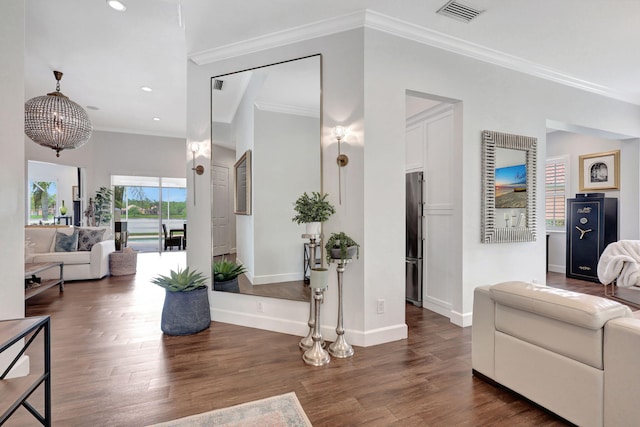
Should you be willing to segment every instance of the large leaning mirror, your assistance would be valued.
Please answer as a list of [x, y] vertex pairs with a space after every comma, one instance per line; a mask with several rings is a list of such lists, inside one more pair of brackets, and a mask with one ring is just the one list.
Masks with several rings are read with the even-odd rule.
[[535, 197], [536, 189], [536, 138], [484, 130], [482, 134], [482, 237], [482, 243], [528, 242], [536, 239]]
[[[321, 192], [321, 55], [315, 55], [213, 77], [211, 81], [212, 141], [212, 235], [214, 261], [223, 258], [241, 263], [248, 271], [239, 277], [239, 293], [305, 301], [309, 301], [309, 289], [304, 282], [305, 240], [301, 238], [305, 227], [292, 222], [294, 201], [303, 193]], [[236, 167], [240, 163], [251, 169], [245, 172], [251, 176], [251, 191], [247, 193], [251, 199], [245, 202], [250, 209], [235, 211], [234, 189], [238, 188]], [[242, 159], [249, 152], [251, 161], [242, 164]]]

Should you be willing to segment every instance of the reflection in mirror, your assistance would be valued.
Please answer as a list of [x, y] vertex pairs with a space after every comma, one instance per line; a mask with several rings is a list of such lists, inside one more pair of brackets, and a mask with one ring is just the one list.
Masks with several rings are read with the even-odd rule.
[[80, 225], [82, 214], [82, 208], [80, 198], [80, 179], [83, 173], [81, 168], [29, 160], [27, 169], [28, 183], [26, 198], [29, 202], [25, 220], [25, 225]]
[[522, 242], [535, 241], [535, 198], [536, 184], [535, 180], [536, 170], [536, 138], [501, 133], [484, 130], [482, 139], [483, 143], [482, 242], [487, 243]]
[[247, 150], [234, 165], [235, 175], [235, 207], [234, 214], [251, 215], [251, 150]]
[[[321, 192], [321, 55], [307, 57], [211, 78], [212, 102], [212, 235], [214, 260], [222, 257], [242, 263], [248, 272], [239, 277], [240, 293], [308, 301], [310, 292], [304, 282], [304, 226], [292, 223], [293, 203], [302, 193]], [[236, 180], [234, 165], [243, 163], [241, 157], [250, 150], [251, 159], [247, 170], [251, 175], [251, 187], [247, 194], [251, 199], [247, 200], [248, 214], [234, 214], [234, 189], [243, 187]]]

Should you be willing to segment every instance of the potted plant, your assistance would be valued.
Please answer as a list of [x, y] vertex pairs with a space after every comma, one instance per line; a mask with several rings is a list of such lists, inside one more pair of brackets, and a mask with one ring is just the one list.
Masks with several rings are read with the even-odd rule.
[[329, 262], [333, 259], [344, 260], [351, 259], [355, 256], [359, 259], [359, 244], [344, 232], [337, 233], [332, 233], [325, 245], [327, 262]]
[[172, 270], [169, 276], [159, 275], [152, 279], [152, 283], [162, 287], [166, 290], [161, 320], [161, 330], [168, 335], [187, 335], [196, 333], [208, 328], [211, 321], [207, 288], [205, 284], [206, 278], [200, 273], [196, 271], [190, 271], [188, 267], [184, 269]]
[[111, 219], [111, 205], [113, 193], [111, 189], [103, 186], [102, 185], [96, 193], [94, 200], [94, 218], [95, 226], [100, 226], [104, 224], [109, 224]]
[[238, 276], [246, 272], [247, 271], [246, 267], [241, 264], [237, 264], [231, 261], [224, 259], [213, 262], [213, 275], [214, 281], [213, 286], [213, 290], [218, 291], [234, 292], [238, 293], [239, 291]]
[[331, 215], [335, 213], [335, 207], [327, 200], [328, 194], [321, 194], [313, 191], [310, 197], [305, 191], [296, 201], [294, 207], [296, 214], [291, 220], [299, 224], [303, 223], [307, 224], [306, 233], [316, 235], [320, 234], [321, 223], [327, 221]]

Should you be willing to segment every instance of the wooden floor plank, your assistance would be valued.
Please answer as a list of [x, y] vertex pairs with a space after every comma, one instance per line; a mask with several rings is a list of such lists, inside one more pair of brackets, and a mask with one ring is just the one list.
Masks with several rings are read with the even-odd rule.
[[[445, 318], [427, 310], [406, 305], [409, 339], [366, 348], [356, 347], [353, 359], [333, 359], [326, 367], [311, 367], [303, 363], [298, 345], [299, 337], [215, 322], [206, 331], [187, 337], [166, 337], [160, 330], [160, 316], [164, 291], [149, 283], [149, 279], [169, 263], [153, 254], [140, 254], [137, 275], [112, 277], [94, 281], [68, 283], [62, 295], [54, 287], [26, 302], [27, 316], [50, 314], [52, 319], [53, 421], [56, 426], [142, 426], [294, 391], [314, 426], [515, 426], [560, 426], [562, 422], [534, 406], [471, 375], [471, 328], [458, 328]], [[550, 285], [601, 295], [604, 289], [596, 284], [570, 280], [550, 273]], [[30, 416], [22, 409], [6, 426], [34, 426]], [[36, 407], [42, 395], [39, 391], [33, 400]]]

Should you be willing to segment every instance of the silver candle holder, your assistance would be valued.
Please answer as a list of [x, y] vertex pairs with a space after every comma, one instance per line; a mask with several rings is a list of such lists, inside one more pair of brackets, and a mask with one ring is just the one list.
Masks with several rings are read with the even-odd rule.
[[305, 363], [314, 366], [322, 366], [330, 363], [330, 357], [328, 352], [322, 347], [323, 339], [320, 329], [320, 306], [324, 297], [324, 293], [328, 285], [328, 269], [322, 268], [318, 269], [311, 269], [310, 274], [310, 285], [312, 292], [312, 296], [315, 301], [314, 308], [314, 323], [312, 337], [313, 345], [305, 351], [302, 357]]
[[[303, 350], [307, 350], [313, 346], [313, 338], [312, 338], [315, 320], [314, 319], [315, 306], [316, 302], [314, 296], [313, 289], [310, 296], [310, 306], [308, 323], [309, 330], [307, 335], [300, 340], [299, 347]], [[310, 273], [315, 267], [317, 241], [321, 235], [312, 234], [302, 234], [302, 238], [309, 239], [309, 256], [308, 265]], [[321, 345], [325, 346], [324, 341], [322, 341]]]

